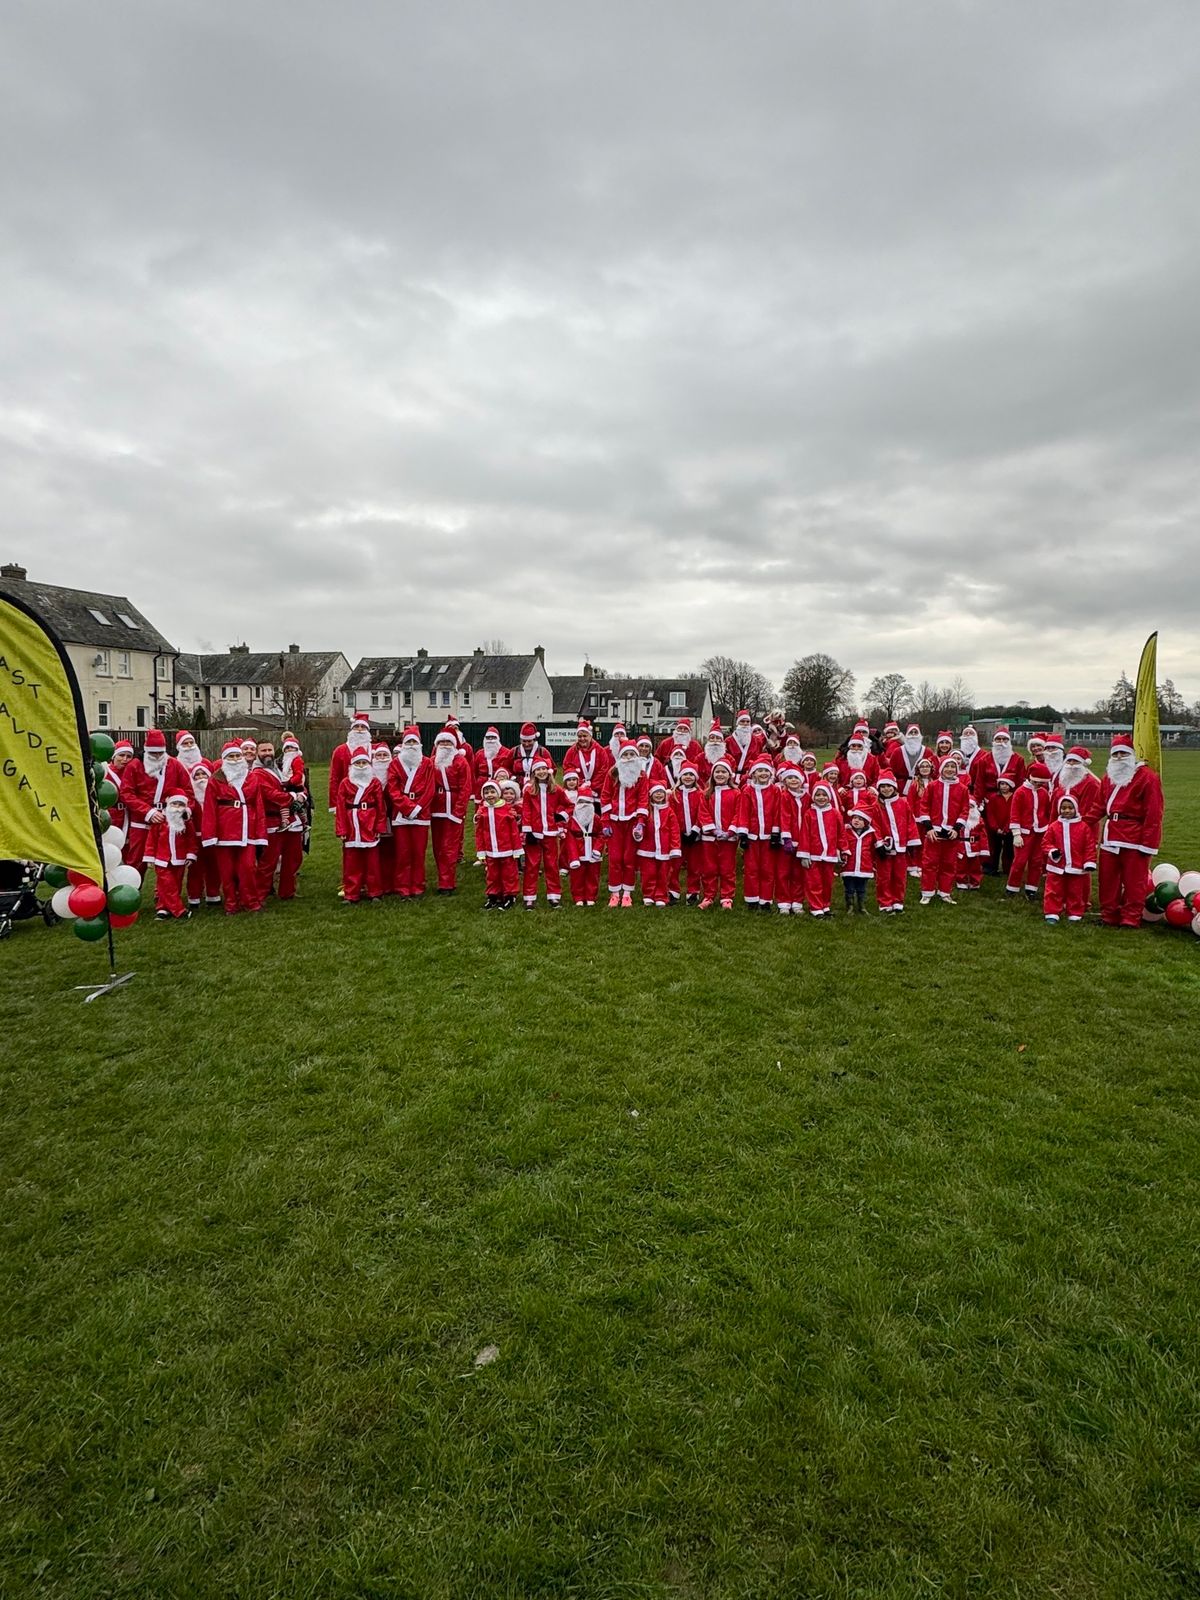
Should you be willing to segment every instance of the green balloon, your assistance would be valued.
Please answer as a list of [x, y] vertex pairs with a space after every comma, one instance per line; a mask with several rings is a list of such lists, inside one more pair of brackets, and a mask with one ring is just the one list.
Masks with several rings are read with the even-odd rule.
[[103, 914], [99, 917], [88, 919], [76, 919], [72, 924], [75, 935], [84, 942], [95, 942], [106, 937], [108, 929], [108, 921], [107, 916]]
[[44, 874], [44, 881], [54, 889], [66, 887], [69, 881], [66, 868], [59, 865], [51, 865], [46, 867]]
[[110, 813], [107, 809], [101, 808], [98, 813], [100, 827], [102, 833], [107, 832], [112, 825], [112, 821]]
[[90, 737], [91, 753], [95, 761], [107, 761], [111, 759], [115, 749], [115, 742], [110, 736], [104, 733], [93, 733]]
[[119, 792], [115, 785], [106, 780], [97, 787], [97, 799], [100, 806], [107, 808], [116, 805], [119, 799]]
[[1155, 888], [1153, 896], [1159, 908], [1164, 910], [1173, 901], [1182, 897], [1176, 882], [1165, 882], [1160, 884]]
[[92, 768], [96, 784], [99, 785], [107, 780], [107, 768], [105, 763], [101, 762], [94, 762]]
[[119, 915], [128, 915], [137, 911], [141, 903], [141, 890], [128, 884], [119, 884], [110, 889], [107, 896], [107, 908], [109, 912]]

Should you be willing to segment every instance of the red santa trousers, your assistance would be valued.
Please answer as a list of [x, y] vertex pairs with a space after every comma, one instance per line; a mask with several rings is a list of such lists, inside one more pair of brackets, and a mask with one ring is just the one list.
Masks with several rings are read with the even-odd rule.
[[1091, 896], [1091, 874], [1048, 873], [1045, 878], [1044, 895], [1044, 910], [1047, 915], [1066, 915], [1071, 918], [1083, 918], [1089, 909]]
[[965, 855], [959, 865], [960, 881], [971, 887], [978, 888], [982, 883], [985, 857], [981, 855]]
[[637, 882], [636, 842], [633, 837], [634, 822], [624, 822], [614, 819], [611, 824], [612, 834], [608, 842], [608, 883], [610, 892], [632, 892]]
[[346, 844], [343, 848], [342, 879], [344, 900], [357, 903], [364, 895], [371, 899], [378, 899], [382, 893], [377, 846], [367, 847], [353, 847]]
[[1021, 845], [1015, 852], [1007, 883], [1008, 889], [1019, 889], [1025, 887], [1036, 889], [1040, 881], [1043, 865], [1043, 835], [1027, 832], [1023, 836]]
[[896, 905], [903, 906], [906, 894], [908, 863], [906, 852], [890, 856], [877, 856], [875, 868], [876, 898], [879, 909], [884, 910]]
[[394, 837], [391, 833], [380, 836], [378, 844], [380, 879], [383, 893], [387, 895], [395, 893], [395, 861], [396, 857]]
[[805, 870], [799, 855], [781, 852], [776, 859], [775, 890], [775, 900], [781, 906], [792, 906], [799, 910], [803, 906], [805, 895]]
[[738, 847], [735, 841], [712, 841], [708, 847], [708, 867], [704, 889], [705, 897], [718, 900], [733, 899], [736, 888], [736, 868]]
[[147, 844], [149, 829], [145, 827], [135, 827], [130, 823], [122, 853], [123, 863], [141, 870]]
[[594, 903], [598, 897], [600, 873], [600, 860], [590, 862], [581, 861], [578, 865], [570, 870], [567, 881], [572, 901], [575, 905]]
[[282, 841], [277, 896], [281, 900], [289, 900], [295, 897], [297, 878], [304, 856], [302, 832], [294, 831], [282, 832]]
[[181, 892], [183, 888], [185, 867], [181, 866], [156, 866], [155, 871], [155, 910], [166, 910], [174, 917], [183, 916], [185, 909]]
[[540, 874], [544, 874], [547, 898], [551, 902], [561, 900], [561, 888], [558, 870], [559, 840], [553, 836], [526, 844], [522, 890], [527, 900], [536, 898]]
[[487, 896], [513, 897], [518, 893], [520, 886], [520, 876], [517, 862], [514, 857], [487, 857], [485, 861], [485, 884]]
[[1144, 902], [1150, 890], [1148, 856], [1132, 848], [1115, 851], [1101, 850], [1098, 857], [1099, 879], [1099, 896], [1101, 920], [1107, 925], [1137, 927], [1141, 925]]
[[259, 905], [257, 860], [255, 845], [214, 845], [211, 852], [216, 856], [226, 914], [257, 910]]
[[666, 904], [668, 900], [669, 862], [650, 857], [640, 857], [643, 904]]
[[395, 852], [395, 892], [402, 897], [418, 897], [426, 891], [426, 862], [428, 830], [424, 825], [403, 825], [395, 828], [393, 837]]
[[197, 858], [188, 869], [187, 888], [189, 906], [196, 907], [206, 900], [209, 904], [220, 903], [222, 886], [218, 860], [219, 848], [199, 846]]
[[921, 889], [923, 893], [935, 892], [949, 894], [954, 887], [956, 863], [959, 846], [959, 839], [938, 840], [931, 829], [925, 836], [922, 848], [921, 875]]
[[457, 885], [457, 867], [462, 855], [464, 825], [460, 822], [455, 822], [435, 816], [431, 825], [433, 853], [439, 889], [454, 889]]
[[805, 891], [810, 912], [827, 912], [830, 908], [835, 869], [835, 864], [827, 861], [814, 861], [805, 871]]
[[686, 893], [690, 895], [700, 893], [710, 872], [708, 861], [708, 844], [702, 840], [695, 844], [682, 843], [682, 857], [673, 858], [669, 864], [668, 885], [671, 896], [677, 898], [681, 892], [681, 872], [686, 874]]
[[774, 856], [768, 841], [751, 840], [744, 851], [743, 874], [743, 899], [747, 904], [770, 903], [773, 897], [775, 869]]

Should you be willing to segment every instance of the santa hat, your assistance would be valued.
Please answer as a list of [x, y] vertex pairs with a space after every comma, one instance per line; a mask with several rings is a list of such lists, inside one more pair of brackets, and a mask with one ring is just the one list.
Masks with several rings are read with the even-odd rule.
[[169, 794], [165, 797], [165, 803], [180, 802], [186, 806], [190, 804], [189, 798], [181, 792], [176, 791]]
[[657, 793], [661, 793], [665, 796], [668, 791], [668, 786], [660, 779], [655, 779], [650, 783], [648, 792], [651, 797]]
[[183, 740], [187, 739], [195, 742], [193, 734], [189, 731], [185, 729], [179, 729], [176, 733], [176, 745], [178, 749]]
[[583, 731], [592, 732], [592, 723], [587, 718], [581, 718], [577, 723], [577, 733]]
[[977, 738], [977, 729], [972, 725], [968, 724], [961, 730], [960, 739], [964, 738], [969, 735]]
[[480, 790], [481, 796], [489, 790], [494, 790], [498, 795], [501, 791], [501, 786], [499, 782], [492, 778], [488, 778], [483, 783]]
[[832, 761], [828, 761], [822, 769], [822, 776], [840, 777], [840, 773], [836, 762]]
[[420, 734], [417, 726], [409, 726], [403, 731], [402, 742], [414, 742], [420, 743]]
[[946, 756], [940, 763], [938, 769], [939, 775], [950, 773], [957, 774], [958, 766], [956, 759], [952, 756]]
[[[574, 769], [568, 769], [563, 773], [562, 783], [564, 787], [572, 783], [576, 785], [580, 784], [580, 775], [578, 771]], [[539, 760], [534, 763], [535, 768], [546, 763]]]
[[856, 734], [860, 733], [865, 735], [869, 735], [869, 725], [867, 721], [863, 719], [859, 719], [854, 726], [854, 731]]
[[733, 773], [733, 767], [731, 761], [725, 757], [719, 757], [711, 764], [711, 771], [715, 774], [719, 767], [732, 777]]
[[232, 740], [225, 743], [222, 748], [221, 754], [223, 759], [230, 755], [243, 756], [244, 752], [240, 743]]
[[1002, 726], [996, 728], [993, 734], [993, 743], [1000, 739], [1011, 740], [1011, 735], [1008, 728]]
[[499, 736], [498, 729], [494, 726], [489, 726], [485, 731], [484, 739], [493, 738], [499, 740]]
[[815, 799], [818, 794], [824, 794], [832, 803], [834, 796], [834, 792], [831, 785], [822, 781], [814, 785], [812, 791], [812, 797]]
[[391, 750], [385, 741], [381, 741], [374, 744], [371, 748], [372, 757], [376, 757], [382, 755], [391, 758]]
[[894, 721], [890, 721], [884, 724], [883, 731], [884, 735], [894, 732], [898, 735], [900, 731], [898, 723]]
[[812, 767], [815, 768], [817, 763], [817, 758], [814, 752], [810, 751], [803, 751], [801, 757], [801, 765], [812, 762]]
[[648, 745], [653, 747], [653, 741], [650, 735], [645, 734], [638, 737], [636, 744], [639, 748], [643, 745]]
[[1078, 802], [1074, 796], [1068, 792], [1061, 795], [1056, 808], [1061, 816], [1063, 805], [1069, 805], [1075, 808], [1077, 812], [1080, 810]]
[[282, 740], [281, 748], [285, 751], [289, 749], [299, 751], [300, 745], [295, 735], [291, 733], [285, 733]]
[[690, 719], [684, 717], [677, 719], [675, 726], [675, 731], [690, 731], [692, 726]]
[[1040, 745], [1044, 748], [1047, 742], [1047, 737], [1039, 733], [1033, 733], [1028, 736], [1028, 747], [1032, 748], [1035, 744]]
[[613, 736], [623, 739], [626, 733], [626, 725], [622, 722], [615, 722], [613, 729]]
[[371, 762], [373, 757], [373, 751], [368, 746], [357, 750], [352, 753], [350, 759], [351, 766], [356, 762], [361, 761]]
[[719, 718], [714, 718], [708, 731], [707, 737], [710, 739], [724, 737], [722, 724]]
[[773, 764], [769, 757], [761, 756], [754, 759], [751, 764], [749, 769], [751, 773], [762, 770], [769, 772], [773, 770]]
[[356, 710], [350, 717], [350, 727], [361, 726], [368, 728], [370, 727], [370, 718], [367, 712], [361, 712]]
[[998, 781], [998, 786], [1006, 786], [1011, 789], [1016, 789], [1015, 779], [1010, 775], [1004, 774], [999, 776]]
[[[1064, 741], [1062, 736], [1056, 733], [1052, 733], [1042, 737], [1042, 742], [1047, 749], [1053, 747], [1061, 749], [1064, 745]], [[1033, 741], [1031, 738], [1031, 745]]]
[[849, 820], [859, 816], [870, 825], [873, 819], [868, 811], [856, 806], [849, 811]]
[[752, 715], [746, 708], [738, 711], [735, 722], [739, 722], [743, 720], [750, 721], [752, 720]]
[[146, 750], [161, 751], [166, 751], [166, 740], [165, 735], [161, 730], [151, 729], [146, 734], [144, 744]]
[[851, 746], [861, 746], [865, 745], [866, 741], [862, 735], [856, 730], [852, 735], [848, 741], [848, 748]]
[[850, 773], [849, 778], [849, 786], [853, 787], [857, 784], [860, 787], [865, 787], [868, 783], [866, 772], [862, 770], [858, 770]]
[[1091, 766], [1091, 753], [1086, 747], [1077, 745], [1071, 748], [1066, 755], [1066, 760], [1075, 760], [1087, 766]]
[[115, 741], [113, 755], [124, 752], [132, 754], [134, 748], [131, 742], [126, 738]]
[[521, 790], [521, 785], [516, 779], [510, 776], [500, 781], [500, 788], [503, 793], [514, 789], [519, 796]]
[[447, 726], [454, 730], [458, 730], [459, 720], [454, 712], [450, 712], [447, 716], [446, 720]]
[[532, 764], [532, 771], [548, 771], [552, 770], [553, 763], [544, 756], [539, 755], [534, 760]]
[[457, 738], [455, 732], [449, 728], [443, 728], [436, 733], [434, 740], [435, 744], [446, 742], [457, 744]]
[[887, 784], [898, 789], [899, 785], [896, 775], [892, 772], [890, 768], [884, 767], [880, 771], [876, 780], [876, 787], [881, 788]]
[[525, 722], [520, 729], [520, 739], [532, 739], [536, 740], [538, 736], [538, 730], [535, 724], [531, 722]]
[[627, 753], [631, 753], [636, 756], [638, 752], [637, 744], [633, 741], [627, 738], [623, 738], [620, 742], [618, 755], [623, 755]]
[[777, 776], [780, 783], [786, 783], [787, 780], [793, 778], [799, 780], [803, 780], [803, 774], [799, 768], [794, 765], [789, 763], [784, 763], [778, 770]]
[[679, 773], [680, 778], [690, 774], [698, 779], [699, 777], [699, 772], [694, 762], [689, 760], [685, 760], [680, 768]]
[[1031, 779], [1049, 782], [1052, 776], [1048, 767], [1042, 761], [1036, 761], [1029, 766], [1027, 777]]
[[1132, 736], [1126, 733], [1116, 733], [1111, 737], [1110, 752], [1125, 751], [1134, 754], [1134, 748]]
[[919, 724], [914, 722], [910, 722], [905, 731], [906, 735], [910, 735], [914, 734], [922, 738], [922, 730]]
[[578, 791], [576, 798], [583, 801], [590, 802], [594, 802], [596, 798], [595, 790], [588, 783], [582, 783]]
[[953, 742], [953, 736], [949, 730], [942, 730], [938, 732], [935, 741], [935, 746], [944, 740], [952, 744]]

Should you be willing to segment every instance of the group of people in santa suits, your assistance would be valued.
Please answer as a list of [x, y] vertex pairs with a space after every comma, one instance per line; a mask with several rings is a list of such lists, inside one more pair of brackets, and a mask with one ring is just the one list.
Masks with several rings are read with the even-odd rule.
[[509, 749], [492, 728], [473, 752], [452, 718], [425, 756], [418, 728], [407, 728], [394, 748], [371, 742], [369, 721], [360, 714], [331, 763], [329, 802], [343, 846], [343, 897], [349, 904], [393, 894], [417, 899], [426, 892], [426, 845], [431, 839], [438, 893], [455, 893], [468, 809], [473, 804], [476, 855], [485, 866], [487, 908], [534, 907], [542, 890], [550, 907], [561, 905], [563, 881], [573, 904], [592, 907], [601, 897], [601, 866], [606, 860], [608, 906], [630, 908], [640, 879], [642, 903], [661, 909], [673, 903], [732, 909], [741, 855], [741, 899], [754, 910], [829, 916], [835, 875], [842, 878], [847, 910], [862, 912], [872, 882], [880, 912], [903, 912], [909, 878], [920, 880], [920, 904], [953, 903], [953, 889], [977, 890], [986, 870], [1006, 874], [1009, 893], [1035, 899], [1045, 878], [1045, 918], [1080, 921], [1090, 905], [1092, 876], [1099, 862], [1101, 917], [1109, 925], [1138, 926], [1161, 830], [1163, 791], [1155, 773], [1137, 761], [1127, 735], [1115, 735], [1104, 780], [1093, 776], [1086, 747], [1065, 751], [1058, 735], [1031, 738], [1026, 761], [1002, 727], [984, 751], [972, 727], [955, 740], [943, 731], [929, 749], [918, 725], [886, 725], [877, 755], [866, 723], [858, 724], [839, 758], [822, 768], [792, 730], [776, 724], [771, 741], [743, 710], [728, 733], [715, 721], [700, 744], [686, 718], [656, 746], [648, 736], [630, 740], [619, 723], [605, 745], [583, 719], [556, 778], [556, 763], [531, 723]]
[[290, 733], [283, 734], [278, 764], [271, 740], [226, 742], [218, 764], [206, 760], [189, 730], [176, 733], [176, 754], [168, 754], [165, 733], [151, 729], [139, 758], [128, 740], [118, 741], [105, 773], [118, 792], [118, 802], [109, 808], [112, 825], [123, 835], [122, 860], [140, 871], [155, 868], [155, 915], [161, 921], [184, 920], [202, 906], [220, 907], [229, 915], [260, 910], [271, 893], [285, 901], [294, 897], [312, 810], [305, 767], [298, 740]]

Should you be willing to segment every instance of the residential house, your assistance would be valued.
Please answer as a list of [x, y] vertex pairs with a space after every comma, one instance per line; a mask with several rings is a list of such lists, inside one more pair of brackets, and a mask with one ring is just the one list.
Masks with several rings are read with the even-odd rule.
[[588, 662], [579, 676], [556, 676], [551, 679], [554, 699], [553, 721], [573, 725], [581, 716], [596, 722], [622, 722], [629, 728], [650, 729], [658, 733], [668, 732], [680, 717], [690, 718], [699, 737], [714, 717], [711, 687], [706, 679], [695, 677], [649, 677], [624, 678], [598, 677]]
[[26, 568], [15, 563], [0, 565], [0, 590], [22, 601], [46, 623], [63, 644], [79, 679], [88, 725], [91, 729], [133, 730], [152, 727], [174, 702], [176, 649], [126, 597], [45, 584], [28, 579]]
[[[182, 653], [176, 665], [177, 707], [193, 715], [200, 708], [210, 723], [263, 719], [272, 723], [287, 718], [303, 722], [324, 718], [340, 718], [344, 687], [352, 669], [341, 651], [302, 651], [293, 643], [284, 651], [251, 652], [243, 643], [224, 653], [204, 654]], [[297, 715], [302, 705], [306, 715]]]
[[374, 724], [395, 729], [413, 723], [420, 726], [441, 725], [451, 713], [464, 725], [527, 721], [544, 722], [550, 717], [553, 699], [541, 645], [528, 655], [487, 655], [481, 648], [468, 655], [432, 655], [423, 647], [414, 656], [399, 658], [363, 658], [346, 680], [343, 692], [345, 712], [367, 712]]

